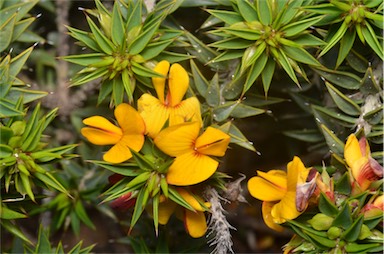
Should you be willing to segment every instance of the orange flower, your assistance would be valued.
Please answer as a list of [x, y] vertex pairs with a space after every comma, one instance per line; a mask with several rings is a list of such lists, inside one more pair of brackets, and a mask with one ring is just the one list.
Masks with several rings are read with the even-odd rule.
[[372, 182], [379, 180], [383, 178], [383, 167], [375, 160], [371, 157], [370, 148], [368, 143], [365, 137], [362, 137], [359, 141], [353, 133], [348, 138], [344, 150], [344, 156], [345, 160], [349, 167], [352, 175], [358, 186], [354, 186], [355, 189], [356, 187], [362, 191], [364, 191], [368, 189]]
[[[184, 189], [179, 188], [177, 191], [182, 197], [194, 210], [194, 212], [181, 206], [169, 199], [163, 199], [159, 204], [158, 215], [159, 223], [163, 225], [167, 224], [172, 214], [175, 213], [178, 218], [184, 221], [185, 228], [191, 237], [197, 238], [201, 237], [205, 234], [207, 229], [207, 225], [205, 216], [204, 212], [206, 209], [200, 204], [202, 201], [199, 202], [197, 198], [193, 195]], [[210, 204], [205, 201], [204, 205], [209, 208]]]
[[229, 135], [213, 127], [208, 127], [203, 134], [199, 136], [200, 128], [200, 122], [188, 122], [168, 127], [161, 131], [154, 140], [157, 147], [165, 153], [175, 158], [167, 173], [167, 183], [174, 185], [183, 186], [196, 184], [204, 181], [210, 177], [216, 170], [220, 162], [209, 156], [224, 156], [226, 150], [230, 141]]
[[[188, 121], [197, 121], [201, 127], [202, 123], [200, 109], [200, 103], [196, 97], [192, 97], [182, 100], [189, 86], [189, 79], [188, 74], [182, 66], [176, 63], [171, 66], [169, 62], [162, 60], [153, 70], [165, 76], [168, 74], [168, 78], [152, 78], [152, 81], [157, 94], [157, 98], [149, 94], [143, 94], [138, 101], [138, 110], [146, 123], [148, 136], [154, 138], [167, 123], [170, 126]], [[166, 79], [168, 81], [166, 87]]]
[[89, 126], [81, 129], [82, 135], [87, 138], [89, 142], [98, 145], [113, 145], [111, 149], [103, 155], [103, 159], [108, 162], [115, 163], [121, 163], [131, 158], [132, 156], [130, 149], [137, 151], [141, 149], [144, 143], [145, 124], [139, 113], [132, 107], [128, 104], [122, 103], [116, 107], [114, 113], [117, 121], [120, 127], [116, 126], [102, 116], [94, 116], [84, 119], [83, 123]]

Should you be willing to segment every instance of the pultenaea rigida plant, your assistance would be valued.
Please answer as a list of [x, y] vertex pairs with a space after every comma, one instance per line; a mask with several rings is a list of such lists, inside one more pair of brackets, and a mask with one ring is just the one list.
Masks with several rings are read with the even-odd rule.
[[[24, 89], [20, 80], [15, 78], [25, 64], [32, 48], [22, 51], [18, 55], [2, 54], [3, 74], [7, 89], [2, 98], [2, 149], [4, 193], [17, 192], [23, 199], [8, 198], [2, 204], [2, 214], [8, 214], [3, 226], [24, 241], [29, 241], [13, 223], [16, 219], [40, 212], [51, 211], [54, 220], [51, 230], [58, 231], [69, 226], [78, 234], [82, 222], [91, 228], [96, 226], [83, 206], [87, 203], [118, 221], [114, 211], [124, 210], [122, 221], [130, 235], [119, 240], [130, 245], [135, 252], [210, 251], [220, 253], [235, 252], [240, 249], [232, 240], [244, 225], [231, 218], [233, 210], [226, 211], [227, 202], [245, 201], [240, 181], [231, 182], [230, 178], [245, 172], [250, 195], [263, 201], [261, 212], [267, 227], [279, 231], [289, 228], [294, 236], [283, 248], [286, 253], [302, 252], [309, 253], [329, 252], [342, 253], [382, 251], [383, 196], [382, 189], [382, 101], [382, 19], [383, 5], [381, 1], [355, 0], [270, 0], [138, 1], [124, 0], [106, 1], [96, 0], [82, 9], [86, 27], [67, 26], [69, 35], [76, 41], [71, 55], [62, 57], [76, 72], [70, 81], [72, 90], [92, 85], [94, 89], [85, 100], [85, 107], [76, 109], [70, 117], [79, 135], [78, 158], [64, 161], [76, 144], [48, 148], [41, 137], [44, 130], [52, 125], [55, 110], [42, 114], [41, 104], [31, 104], [30, 114], [25, 116], [28, 103], [41, 98], [44, 93]], [[293, 157], [284, 170], [254, 171], [260, 165], [230, 166], [226, 159], [239, 146], [255, 152], [267, 144], [279, 151], [279, 157]], [[1, 6], [8, 13], [21, 7], [24, 15], [11, 15], [2, 21], [2, 33], [12, 30], [19, 31], [32, 19], [23, 16], [34, 6], [20, 3], [14, 7]], [[278, 144], [269, 139], [255, 148], [249, 139], [264, 135], [255, 131], [255, 125], [266, 126], [272, 123], [267, 119], [275, 119], [277, 127], [274, 134], [281, 136]], [[178, 238], [191, 242], [191, 237], [201, 241], [193, 246], [173, 244], [166, 238], [175, 234], [182, 223], [173, 220], [172, 214], [183, 222], [187, 234], [179, 234]], [[36, 250], [28, 245], [27, 251], [62, 250], [60, 246], [52, 249], [47, 234], [41, 230]], [[295, 154], [299, 152], [321, 155], [311, 162], [318, 166], [309, 167]], [[48, 201], [31, 211], [22, 206], [26, 199]], [[50, 199], [34, 191], [46, 188], [55, 194]], [[204, 21], [181, 15], [190, 12], [204, 16]], [[8, 40], [4, 50], [16, 40], [17, 36]], [[149, 220], [153, 226], [151, 231], [145, 226]], [[263, 153], [253, 153], [253, 157], [263, 157]], [[252, 221], [258, 215], [247, 214]], [[250, 123], [249, 128], [244, 128], [243, 122]], [[282, 151], [285, 145], [290, 151]]]

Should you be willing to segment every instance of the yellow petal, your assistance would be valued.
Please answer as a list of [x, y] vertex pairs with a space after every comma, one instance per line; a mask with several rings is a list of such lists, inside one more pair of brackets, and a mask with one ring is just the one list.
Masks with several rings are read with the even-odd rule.
[[280, 226], [280, 225], [275, 223], [271, 214], [271, 211], [275, 203], [271, 202], [267, 202], [265, 200], [262, 204], [262, 213], [265, 224], [270, 228], [276, 231], [281, 232], [284, 230], [284, 227]]
[[305, 167], [303, 163], [299, 157], [295, 156], [292, 161], [288, 163], [287, 168], [287, 190], [296, 192], [296, 189], [298, 181], [303, 182], [305, 182], [308, 176], [310, 170]]
[[164, 75], [164, 78], [154, 77], [153, 76], [152, 81], [158, 97], [161, 102], [164, 103], [164, 99], [165, 85], [166, 77], [168, 73], [170, 65], [170, 64], [168, 61], [164, 60], [160, 62], [159, 62], [154, 69], [154, 71]]
[[208, 127], [204, 133], [200, 136], [197, 138], [195, 146], [198, 152], [206, 155], [219, 156], [224, 156], [226, 150], [230, 141], [230, 136], [218, 129], [210, 127]]
[[200, 107], [200, 103], [196, 97], [191, 97], [181, 102], [175, 107], [170, 107], [169, 126], [185, 122], [193, 122], [195, 121], [200, 123], [200, 126], [202, 126], [202, 123]]
[[253, 177], [248, 181], [248, 189], [251, 195], [256, 198], [265, 201], [276, 201], [281, 200], [284, 196], [287, 190], [287, 183], [286, 172], [279, 170], [272, 170], [267, 173], [262, 172], [258, 171], [259, 176]]
[[196, 238], [202, 237], [205, 233], [207, 229], [207, 225], [205, 216], [203, 212], [195, 212], [185, 209], [185, 227], [190, 236]]
[[105, 118], [100, 116], [93, 116], [83, 120], [84, 124], [89, 126], [93, 128], [86, 127], [81, 130], [83, 136], [84, 136], [92, 143], [98, 145], [116, 144], [122, 135], [122, 130], [118, 127], [113, 124]]
[[145, 138], [144, 137], [143, 135], [138, 135], [124, 135], [120, 142], [123, 145], [128, 147], [137, 152], [140, 151], [144, 143]]
[[145, 131], [145, 126], [144, 121], [141, 116], [133, 107], [128, 104], [124, 103], [122, 103], [117, 106], [114, 112], [116, 118], [122, 130], [124, 135], [131, 134], [139, 134], [144, 135]]
[[195, 122], [190, 122], [171, 126], [163, 130], [155, 137], [154, 142], [158, 148], [168, 155], [175, 157], [191, 151], [193, 151], [193, 145], [199, 133], [200, 128], [199, 123]]
[[164, 126], [168, 119], [170, 114], [169, 108], [163, 104], [156, 98], [151, 95], [147, 94], [143, 94], [138, 101], [138, 110], [145, 122], [147, 134], [153, 138], [159, 133]]
[[181, 188], [178, 188], [177, 190], [179, 194], [183, 197], [183, 199], [197, 211], [205, 211], [203, 207], [202, 207], [197, 199], [190, 193], [186, 190]]
[[104, 131], [106, 130], [97, 129], [89, 127], [85, 127], [81, 129], [81, 134], [90, 142], [96, 145], [107, 145], [116, 144], [121, 138], [121, 133], [120, 135], [115, 133]]
[[128, 147], [120, 142], [119, 142], [111, 148], [108, 152], [104, 154], [103, 159], [108, 162], [113, 163], [120, 163], [125, 161], [131, 158], [132, 156], [131, 152]]
[[296, 206], [296, 193], [292, 191], [288, 191], [282, 200], [273, 206], [272, 211], [271, 209], [271, 214], [275, 223], [279, 223], [280, 224], [285, 222], [285, 221], [294, 219], [298, 217], [301, 213], [302, 212], [297, 211]]
[[173, 213], [174, 212], [177, 205], [176, 203], [168, 199], [164, 201], [159, 203], [158, 212], [158, 218], [159, 224], [164, 225], [168, 223], [170, 217]]
[[170, 105], [173, 107], [180, 103], [182, 100], [189, 86], [189, 78], [188, 74], [184, 68], [179, 64], [176, 63], [171, 66], [169, 73], [169, 81], [168, 81], [170, 96]]
[[173, 163], [170, 167], [167, 173], [167, 182], [173, 185], [184, 186], [196, 184], [204, 181], [210, 177], [216, 170], [218, 166], [218, 162], [208, 156], [199, 154], [193, 151], [192, 151], [177, 157], [176, 158]]
[[344, 157], [349, 167], [352, 167], [353, 164], [362, 157], [363, 157], [358, 140], [354, 134], [351, 134], [348, 138], [346, 144], [344, 148]]

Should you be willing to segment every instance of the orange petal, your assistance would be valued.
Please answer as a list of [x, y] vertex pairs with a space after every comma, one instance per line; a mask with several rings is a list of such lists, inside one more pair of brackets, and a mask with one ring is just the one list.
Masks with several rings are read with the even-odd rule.
[[111, 148], [108, 152], [104, 154], [103, 159], [108, 162], [113, 163], [120, 163], [125, 161], [131, 158], [132, 156], [130, 149], [125, 145], [120, 142], [119, 142]]
[[159, 203], [158, 212], [158, 218], [159, 224], [164, 225], [168, 223], [170, 217], [173, 213], [174, 212], [177, 205], [176, 203], [168, 199], [164, 201]]
[[196, 238], [202, 237], [205, 234], [207, 229], [207, 225], [205, 216], [203, 212], [195, 212], [185, 209], [185, 227], [190, 236]]
[[199, 154], [194, 151], [192, 151], [177, 157], [176, 158], [173, 163], [170, 167], [167, 173], [167, 182], [173, 185], [184, 186], [196, 184], [204, 181], [208, 179], [216, 170], [218, 166], [218, 162], [208, 156]]
[[275, 223], [279, 223], [280, 224], [285, 222], [285, 221], [294, 219], [298, 217], [301, 213], [302, 212], [297, 211], [296, 206], [296, 192], [290, 191], [286, 193], [286, 194], [282, 200], [276, 204], [274, 206], [271, 211], [271, 214]]
[[170, 114], [169, 108], [163, 104], [156, 98], [151, 95], [147, 94], [143, 94], [138, 101], [138, 109], [141, 115], [145, 122], [147, 132], [150, 137], [154, 138], [161, 130], [164, 126], [168, 119]]
[[171, 96], [170, 101], [170, 105], [173, 107], [180, 103], [182, 100], [189, 86], [189, 78], [188, 74], [184, 68], [179, 64], [176, 63], [171, 66], [169, 73], [169, 81], [168, 81], [170, 96]]
[[280, 225], [275, 223], [271, 214], [271, 211], [275, 203], [271, 202], [267, 202], [265, 200], [262, 204], [262, 213], [265, 224], [270, 228], [276, 231], [281, 232], [284, 230], [284, 227], [280, 226]]
[[298, 182], [302, 183], [306, 182], [306, 180], [310, 171], [311, 170], [307, 169], [299, 157], [295, 156], [292, 161], [287, 164], [287, 187], [289, 191], [292, 191], [296, 192], [296, 189]]
[[154, 77], [153, 76], [152, 81], [158, 97], [161, 102], [164, 103], [164, 99], [165, 85], [166, 77], [168, 73], [170, 65], [170, 64], [168, 61], [164, 60], [160, 62], [159, 62], [154, 69], [154, 71], [164, 75], [164, 78]]
[[248, 189], [251, 195], [256, 198], [265, 201], [276, 201], [281, 200], [284, 196], [287, 190], [287, 180], [285, 172], [280, 170], [272, 170], [267, 173], [262, 172], [258, 171], [259, 176], [253, 177], [248, 181]]
[[218, 129], [210, 127], [208, 127], [204, 133], [202, 135], [197, 138], [195, 146], [198, 152], [203, 154], [215, 156], [224, 156], [226, 150], [230, 141], [230, 136]]
[[129, 134], [139, 134], [144, 135], [145, 131], [145, 126], [144, 121], [141, 116], [133, 107], [128, 104], [124, 103], [122, 103], [117, 106], [114, 112], [116, 118], [122, 130], [124, 135]]
[[128, 147], [137, 152], [143, 147], [144, 141], [145, 139], [143, 135], [124, 135], [120, 142], [123, 145]]
[[186, 190], [181, 188], [178, 188], [177, 190], [179, 194], [183, 197], [183, 199], [197, 211], [205, 211], [205, 210], [200, 204], [198, 200], [190, 193]]
[[187, 122], [189, 123], [184, 123], [176, 125], [171, 126], [163, 130], [155, 137], [154, 142], [158, 148], [168, 155], [175, 157], [191, 151], [193, 151], [193, 145], [199, 133], [200, 127], [199, 123], [195, 122]]
[[185, 122], [192, 122], [196, 121], [200, 123], [200, 126], [202, 126], [202, 123], [200, 107], [200, 103], [196, 97], [191, 97], [187, 99], [182, 101], [175, 107], [170, 107], [170, 111], [169, 124], [170, 126], [173, 125]]
[[87, 127], [85, 127], [81, 129], [81, 134], [90, 142], [96, 145], [107, 145], [116, 144], [121, 139], [121, 135], [103, 130]]
[[367, 157], [361, 157], [360, 159], [355, 161], [353, 165], [349, 166], [351, 167], [352, 174], [354, 178], [358, 183], [361, 190], [363, 191], [367, 190], [372, 182], [378, 179], [373, 170], [371, 166]]
[[346, 144], [344, 148], [344, 157], [349, 167], [352, 167], [353, 164], [362, 157], [363, 157], [358, 140], [354, 134], [351, 134], [348, 138]]

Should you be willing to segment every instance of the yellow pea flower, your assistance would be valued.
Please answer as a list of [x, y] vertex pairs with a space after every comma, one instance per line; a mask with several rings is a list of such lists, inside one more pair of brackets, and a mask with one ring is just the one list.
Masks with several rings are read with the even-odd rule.
[[311, 169], [307, 169], [302, 162], [300, 158], [295, 156], [292, 161], [288, 163], [286, 172], [282, 170], [271, 170], [267, 172], [257, 171], [258, 176], [252, 177], [248, 182], [248, 189], [251, 195], [256, 198], [264, 201], [262, 207], [263, 218], [267, 226], [277, 231], [282, 231], [283, 227], [277, 225], [296, 218], [305, 210], [308, 204], [307, 201], [315, 188], [314, 184], [307, 190], [305, 194], [298, 198], [298, 190], [302, 190], [301, 186], [306, 186], [309, 184], [308, 177], [311, 176], [311, 181], [315, 182], [316, 175], [310, 174]]
[[208, 127], [203, 134], [199, 136], [200, 128], [200, 122], [187, 122], [180, 124], [171, 126], [161, 131], [154, 140], [156, 146], [165, 153], [173, 157], [176, 157], [169, 169], [166, 177], [169, 184], [181, 186], [193, 185], [204, 181], [210, 177], [217, 169], [219, 162], [209, 156], [224, 156], [226, 150], [230, 141], [229, 135], [213, 127]]
[[145, 124], [141, 116], [133, 107], [128, 104], [122, 103], [117, 106], [114, 112], [117, 121], [120, 127], [113, 124], [108, 120], [101, 116], [94, 116], [84, 119], [83, 123], [88, 126], [81, 129], [82, 135], [87, 138], [88, 141], [96, 145], [113, 145], [111, 149], [103, 155], [103, 159], [108, 162], [115, 163], [121, 163], [131, 158], [132, 156], [130, 149], [137, 151], [141, 149], [144, 143]]
[[138, 110], [146, 124], [148, 137], [149, 136], [153, 138], [160, 132], [168, 120], [168, 125], [170, 126], [188, 121], [196, 121], [202, 124], [200, 107], [200, 103], [196, 97], [192, 97], [182, 100], [189, 86], [189, 79], [188, 74], [182, 66], [176, 63], [171, 66], [168, 61], [163, 60], [157, 64], [153, 70], [165, 76], [164, 78], [160, 78], [156, 77], [151, 79], [157, 94], [157, 98], [147, 93], [142, 95], [138, 101]]
[[[184, 221], [185, 228], [191, 237], [197, 238], [201, 237], [206, 233], [207, 229], [207, 224], [204, 212], [206, 211], [201, 205], [199, 201], [190, 193], [184, 189], [179, 188], [177, 191], [183, 198], [195, 211], [192, 211], [181, 206], [169, 199], [163, 198], [159, 204], [158, 212], [158, 216], [159, 224], [163, 225], [167, 224], [172, 214], [175, 213], [178, 218]], [[203, 203], [207, 208], [211, 205], [207, 202]]]
[[383, 175], [383, 167], [375, 160], [371, 156], [370, 148], [368, 143], [365, 137], [364, 137], [359, 140], [357, 138], [353, 133], [348, 138], [344, 150], [344, 157], [346, 162], [351, 170], [351, 173], [359, 187], [353, 186], [355, 192], [357, 187], [362, 191], [367, 190], [372, 182], [382, 179]]

